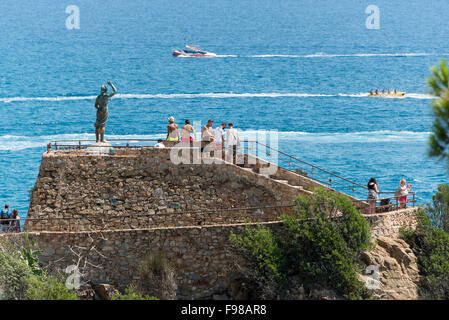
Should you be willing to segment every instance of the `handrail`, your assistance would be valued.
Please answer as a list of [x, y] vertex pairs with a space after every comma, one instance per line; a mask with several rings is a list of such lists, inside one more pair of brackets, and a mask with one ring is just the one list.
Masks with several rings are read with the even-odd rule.
[[305, 164], [311, 167], [315, 168], [319, 170], [327, 173], [333, 176], [348, 182], [354, 185], [356, 185], [362, 188], [367, 189], [367, 187], [361, 185], [355, 182], [351, 181], [347, 179], [337, 175], [324, 169], [317, 166], [309, 163], [303, 160], [297, 158], [288, 154], [273, 148], [257, 141], [247, 141], [250, 142], [256, 142], [256, 144], [259, 144], [268, 148], [269, 149], [281, 154], [282, 154], [290, 158]]
[[[349, 189], [351, 191], [360, 195], [365, 195], [368, 189], [367, 187], [355, 182], [315, 165], [305, 161], [260, 142], [252, 140], [246, 140], [243, 142], [255, 143], [281, 155], [288, 157], [289, 161], [289, 166], [291, 168], [282, 167], [284, 169], [296, 173], [298, 172], [291, 169], [292, 164], [296, 168], [306, 173], [306, 177], [319, 183], [331, 188], [335, 185], [337, 185], [341, 188]], [[92, 142], [96, 140], [86, 139], [84, 140], [55, 140], [50, 143], [47, 150], [52, 147], [56, 150], [60, 150], [64, 151], [71, 150], [81, 150], [91, 146], [81, 144], [84, 142]], [[126, 139], [109, 139], [108, 142], [121, 142], [125, 141], [128, 142], [126, 146], [118, 145], [112, 145], [111, 148], [124, 149], [134, 149], [147, 147], [143, 145], [131, 145], [128, 143], [132, 141], [153, 142], [161, 139], [129, 138]], [[306, 167], [299, 166], [298, 164], [292, 162], [292, 160], [296, 161], [306, 166]], [[60, 144], [65, 142], [77, 142], [77, 144]], [[326, 174], [336, 179], [326, 177], [322, 174]], [[395, 193], [393, 192], [378, 192], [381, 193]], [[311, 173], [310, 177], [307, 173]], [[412, 197], [416, 197], [414, 193]], [[348, 183], [348, 185], [342, 182]]]
[[[157, 141], [161, 139], [157, 139], [147, 138], [149, 139], [143, 138], [145, 139], [139, 138], [129, 138], [127, 139], [108, 139], [107, 142], [116, 141]], [[88, 142], [97, 141], [94, 139], [72, 139], [74, 140], [67, 139], [69, 140], [55, 140], [51, 141], [51, 143], [66, 142]]]
[[[54, 140], [50, 142], [47, 146], [47, 150], [63, 151], [80, 150], [90, 148], [104, 148], [105, 146], [95, 146], [87, 144], [97, 141], [92, 139], [71, 139], [67, 140]], [[107, 142], [127, 142], [126, 145], [116, 145], [112, 144], [111, 147], [115, 149], [137, 149], [145, 147], [148, 147], [148, 145], [135, 145], [129, 143], [138, 142], [156, 142], [161, 139], [143, 138], [128, 138], [126, 139], [108, 139]]]
[[[311, 179], [332, 188], [332, 184], [338, 185], [342, 188], [348, 189], [360, 195], [366, 195], [367, 187], [333, 173], [318, 166], [307, 162], [291, 155], [271, 147], [265, 144], [258, 141], [247, 140], [248, 143], [255, 143], [264, 147], [272, 151], [287, 157], [290, 159], [289, 162], [290, 169], [284, 167], [284, 169], [293, 172], [298, 173], [291, 169], [292, 164], [292, 160], [299, 162], [308, 167], [309, 168], [305, 168], [294, 163], [293, 162], [293, 166], [300, 170], [304, 171], [311, 174], [312, 176], [307, 175], [307, 178]], [[328, 178], [323, 176], [324, 173], [333, 178]], [[314, 176], [318, 176], [320, 179], [315, 178]], [[330, 182], [322, 181], [324, 180], [328, 180]], [[364, 191], [357, 190], [361, 188]], [[350, 185], [344, 184], [349, 183]]]

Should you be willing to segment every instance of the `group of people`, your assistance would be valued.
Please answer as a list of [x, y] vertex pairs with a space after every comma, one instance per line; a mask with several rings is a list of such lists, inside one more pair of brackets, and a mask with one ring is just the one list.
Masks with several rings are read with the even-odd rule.
[[4, 208], [0, 213], [0, 221], [1, 233], [16, 232], [20, 232], [20, 219], [18, 215], [18, 210], [15, 209], [10, 213], [8, 204], [5, 204]]
[[[374, 214], [376, 209], [376, 203], [380, 200], [379, 193], [379, 185], [375, 178], [372, 177], [369, 181], [367, 185], [368, 193], [368, 201], [370, 205], [369, 212], [370, 214]], [[412, 191], [412, 184], [407, 184], [405, 179], [401, 179], [400, 184], [394, 195], [394, 198], [399, 200], [400, 208], [406, 208], [407, 204], [407, 197], [408, 193]]]
[[[236, 158], [237, 150], [240, 145], [240, 139], [238, 131], [231, 122], [228, 124], [223, 122], [214, 129], [213, 126], [214, 120], [209, 119], [206, 125], [204, 125], [201, 131], [201, 151], [207, 150], [208, 151], [213, 150], [222, 154], [226, 151], [233, 155], [233, 163], [236, 163]], [[190, 120], [185, 120], [185, 124], [179, 130], [179, 126], [175, 122], [174, 117], [169, 117], [168, 121], [166, 141], [177, 142], [193, 142], [198, 141], [196, 132], [194, 128], [191, 124]], [[155, 147], [160, 148], [164, 147], [163, 140], [159, 140]], [[224, 130], [228, 127], [228, 130]]]
[[[376, 94], [377, 95], [381, 93], [382, 94], [390, 94], [392, 93], [390, 89], [387, 90], [387, 92], [384, 88], [380, 93], [378, 89], [375, 90], [375, 92], [372, 88], [370, 91], [371, 96], [372, 95]], [[393, 92], [395, 94], [397, 94], [397, 90], [395, 88]]]

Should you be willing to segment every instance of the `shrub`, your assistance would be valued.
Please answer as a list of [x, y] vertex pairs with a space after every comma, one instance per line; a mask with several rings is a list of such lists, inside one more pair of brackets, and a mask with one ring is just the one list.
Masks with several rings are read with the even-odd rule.
[[287, 226], [287, 243], [289, 250], [287, 263], [293, 274], [300, 274], [305, 284], [311, 286], [315, 283], [331, 288], [348, 298], [355, 299], [368, 296], [364, 286], [358, 279], [358, 272], [360, 268], [357, 262], [358, 253], [370, 247], [370, 234], [369, 225], [365, 218], [360, 214], [349, 199], [334, 192], [321, 189], [313, 189], [314, 194], [310, 196], [300, 195], [295, 202], [295, 216], [285, 216], [284, 220]]
[[173, 268], [164, 256], [160, 252], [155, 250], [146, 255], [139, 263], [137, 267], [137, 274], [140, 278], [140, 280], [135, 282], [134, 284], [136, 292], [141, 295], [151, 295], [166, 300], [171, 300], [176, 299], [176, 290], [177, 288], [175, 280], [175, 273]]
[[[332, 289], [348, 298], [353, 299], [368, 297], [368, 292], [362, 283], [358, 279], [359, 266], [357, 260], [358, 252], [370, 248], [370, 237], [369, 224], [353, 205], [349, 199], [334, 192], [323, 189], [313, 189], [313, 196], [307, 196], [299, 195], [295, 202], [294, 216], [282, 216], [286, 228], [281, 232], [275, 232], [263, 226], [248, 226], [238, 235], [231, 233], [230, 239], [248, 261], [250, 278], [255, 279], [263, 279], [265, 283], [276, 282], [278, 289], [286, 289], [287, 279], [294, 276], [300, 278], [305, 287], [311, 289], [318, 284]], [[272, 298], [280, 294], [278, 291]], [[251, 275], [254, 271], [258, 276]]]
[[418, 259], [418, 265], [420, 273], [423, 278], [422, 284], [420, 288], [420, 296], [425, 299], [449, 299], [449, 234], [442, 229], [434, 226], [432, 221], [427, 213], [422, 208], [417, 212], [418, 224], [416, 230], [401, 230], [401, 236], [412, 248]]
[[[231, 231], [230, 240], [240, 251], [242, 256], [249, 262], [245, 270], [242, 281], [250, 285], [250, 290], [245, 294], [247, 299], [273, 299], [278, 295], [285, 279], [285, 261], [283, 249], [280, 245], [280, 237], [267, 227], [262, 225], [253, 227], [246, 227], [241, 233], [236, 234]], [[242, 270], [236, 263], [237, 267]]]
[[137, 293], [134, 291], [135, 289], [131, 287], [129, 287], [125, 289], [125, 293], [123, 294], [117, 293], [112, 296], [112, 300], [158, 300], [157, 298], [152, 296], [146, 295], [141, 295]]
[[0, 243], [0, 299], [5, 300], [22, 300], [26, 299], [39, 300], [56, 300], [77, 299], [75, 293], [69, 291], [66, 287], [64, 282], [60, 281], [56, 278], [47, 276], [43, 270], [39, 267], [37, 255], [39, 251], [34, 248], [34, 243], [28, 239], [28, 235], [26, 233], [22, 239], [22, 246], [20, 247], [11, 243]]
[[30, 300], [79, 300], [76, 294], [68, 289], [63, 281], [59, 281], [56, 277], [42, 276], [31, 276], [27, 281], [28, 285], [27, 294], [27, 298]]
[[425, 209], [429, 217], [431, 222], [434, 226], [447, 232], [449, 232], [449, 185], [445, 184], [438, 185], [438, 189], [436, 194], [432, 196], [432, 203], [427, 205]]
[[33, 272], [19, 251], [13, 250], [6, 245], [2, 245], [2, 250], [0, 250], [0, 300], [18, 300], [25, 299], [27, 291], [28, 285], [27, 279], [33, 275]]
[[244, 256], [250, 257], [254, 263], [254, 267], [258, 270], [262, 281], [268, 282], [274, 279], [281, 279], [284, 266], [285, 263], [282, 254], [282, 250], [279, 245], [279, 239], [270, 229], [262, 225], [254, 227], [246, 227], [238, 236], [231, 231], [230, 239], [233, 244], [239, 247]]
[[34, 249], [35, 245], [35, 242], [29, 239], [28, 232], [25, 232], [22, 237], [23, 239], [23, 245], [21, 248], [21, 252], [23, 257], [27, 262], [33, 273], [33, 274], [38, 275], [43, 275], [43, 270], [40, 268], [38, 254], [42, 253], [39, 249]]

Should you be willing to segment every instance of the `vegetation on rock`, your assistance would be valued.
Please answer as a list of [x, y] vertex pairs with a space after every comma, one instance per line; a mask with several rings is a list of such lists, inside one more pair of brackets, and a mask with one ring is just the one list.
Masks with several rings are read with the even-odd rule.
[[137, 266], [136, 275], [138, 279], [133, 282], [126, 290], [124, 295], [118, 295], [113, 299], [130, 300], [153, 300], [155, 299], [172, 300], [176, 299], [176, 286], [174, 269], [165, 257], [158, 250], [153, 250], [142, 258]]
[[255, 298], [282, 298], [289, 289], [287, 280], [292, 277], [299, 277], [306, 290], [311, 290], [318, 286], [329, 288], [349, 299], [368, 298], [369, 294], [363, 283], [358, 280], [358, 273], [360, 269], [357, 259], [358, 253], [370, 247], [370, 236], [369, 225], [365, 218], [360, 214], [349, 199], [334, 192], [318, 188], [312, 190], [314, 195], [310, 196], [299, 195], [295, 202], [294, 216], [282, 216], [285, 227], [283, 231], [275, 231], [265, 226], [248, 226], [239, 234], [231, 233], [230, 239], [248, 262], [247, 271], [244, 276], [255, 286]]
[[146, 295], [142, 295], [138, 293], [135, 292], [135, 287], [134, 289], [131, 285], [130, 287], [126, 288], [124, 294], [118, 294], [120, 293], [113, 295], [113, 296], [111, 300], [158, 300], [157, 298], [152, 296]]
[[418, 264], [420, 273], [423, 279], [420, 288], [420, 296], [425, 299], [449, 299], [449, 235], [447, 231], [447, 222], [449, 218], [449, 186], [445, 185], [439, 185], [437, 194], [433, 196], [433, 204], [427, 206], [426, 209], [421, 209], [417, 212], [418, 224], [416, 230], [401, 230], [401, 235], [406, 242], [410, 245], [418, 258]]
[[18, 249], [13, 245], [9, 243], [0, 242], [0, 300], [76, 300], [78, 299], [75, 293], [70, 291], [66, 288], [65, 283], [53, 276], [48, 275], [39, 267], [37, 255], [39, 251], [34, 248], [34, 243], [28, 240], [28, 234], [24, 234], [23, 239], [25, 245]]

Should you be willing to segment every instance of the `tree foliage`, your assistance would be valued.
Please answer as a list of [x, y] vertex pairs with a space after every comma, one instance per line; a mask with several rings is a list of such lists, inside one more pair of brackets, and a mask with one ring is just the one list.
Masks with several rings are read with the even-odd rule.
[[432, 203], [426, 205], [425, 210], [430, 219], [430, 221], [433, 225], [433, 226], [446, 232], [449, 232], [449, 185], [445, 184], [440, 184], [436, 194], [432, 196]]
[[0, 253], [0, 300], [20, 300], [27, 298], [28, 280], [33, 274], [32, 270], [19, 251], [13, 249], [6, 244], [0, 244], [1, 248]]
[[[358, 252], [370, 248], [370, 237], [369, 224], [353, 205], [349, 199], [334, 192], [323, 189], [313, 189], [313, 196], [299, 195], [295, 202], [295, 216], [283, 216], [285, 229], [281, 231], [275, 231], [264, 226], [248, 226], [239, 234], [231, 233], [230, 239], [247, 259], [249, 263], [249, 272], [252, 279], [261, 280], [259, 287], [268, 284], [283, 291], [288, 287], [288, 278], [293, 277], [299, 277], [306, 288], [310, 289], [318, 285], [333, 289], [338, 293], [350, 299], [357, 299], [367, 297], [368, 293], [364, 286], [358, 279], [359, 266], [357, 260]], [[283, 293], [277, 291], [271, 298], [277, 297]]]
[[40, 268], [37, 254], [40, 252], [35, 246], [34, 242], [28, 238], [28, 234], [22, 235], [22, 245], [18, 247], [8, 242], [4, 242], [0, 243], [0, 300], [74, 300], [78, 299], [75, 293], [67, 289], [64, 281], [54, 276], [47, 275], [45, 271]]
[[440, 61], [439, 67], [435, 66], [431, 67], [430, 72], [431, 70], [432, 75], [426, 79], [428, 84], [430, 87], [430, 93], [438, 98], [432, 102], [433, 108], [433, 112], [435, 117], [432, 128], [432, 133], [429, 139], [429, 156], [449, 159], [449, 79], [449, 71], [445, 59]]
[[420, 289], [420, 296], [425, 299], [441, 299], [445, 300], [449, 299], [449, 234], [440, 227], [436, 227], [427, 213], [424, 209], [420, 209], [417, 214], [418, 220], [418, 224], [416, 230], [401, 230], [401, 236], [412, 248], [418, 259], [419, 272], [423, 279]]

